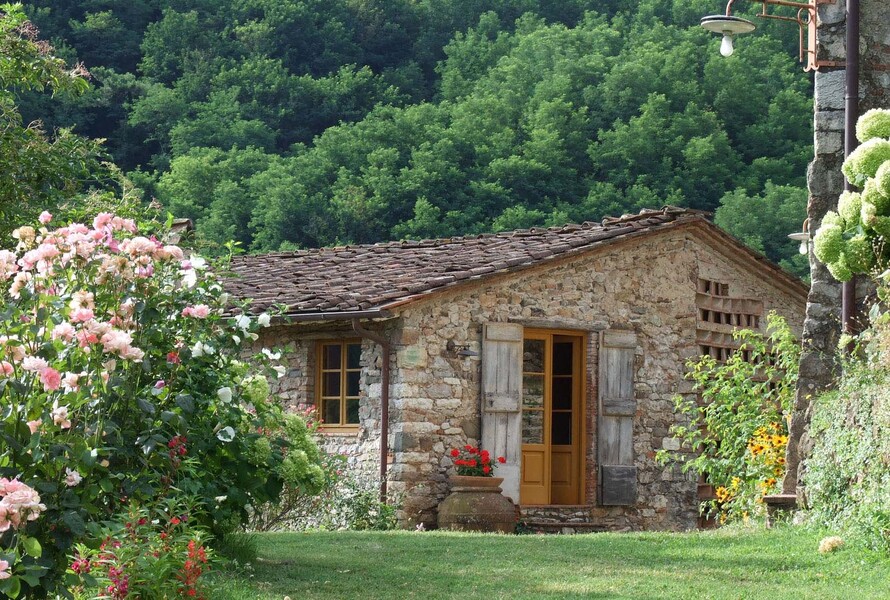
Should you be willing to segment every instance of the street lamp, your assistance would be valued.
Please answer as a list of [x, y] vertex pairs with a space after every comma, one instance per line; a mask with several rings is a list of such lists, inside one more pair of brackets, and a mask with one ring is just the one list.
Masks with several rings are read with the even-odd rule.
[[809, 228], [809, 220], [808, 218], [803, 221], [803, 224], [801, 232], [790, 233], [787, 237], [794, 241], [800, 242], [799, 251], [800, 255], [807, 255], [809, 250], [810, 237]]
[[720, 52], [722, 56], [727, 57], [731, 56], [734, 50], [733, 43], [733, 39], [735, 35], [752, 32], [756, 27], [755, 24], [745, 19], [729, 15], [712, 15], [701, 18], [701, 26], [708, 30], [722, 35], [723, 37], [720, 48]]
[[[762, 4], [761, 12], [757, 16], [770, 19], [794, 22], [799, 26], [799, 61], [805, 64], [804, 71], [817, 70], [822, 67], [838, 67], [844, 64], [834, 61], [824, 61], [817, 58], [818, 47], [816, 38], [817, 6], [824, 4], [834, 4], [837, 0], [810, 0], [806, 2], [787, 0], [749, 0]], [[732, 9], [736, 0], [728, 0], [724, 15], [709, 15], [701, 19], [701, 26], [708, 30], [723, 36], [720, 51], [723, 56], [727, 57], [733, 54], [733, 41], [735, 36], [753, 31], [756, 27], [753, 22], [732, 15]], [[797, 9], [796, 15], [792, 17], [768, 12], [768, 6], [779, 6]]]
[[[804, 64], [804, 71], [817, 71], [823, 67], [836, 67], [845, 68], [844, 159], [856, 148], [855, 125], [858, 115], [860, 12], [859, 0], [846, 0], [845, 62], [818, 60], [817, 19], [817, 8], [821, 5], [834, 5], [838, 0], [809, 0], [805, 2], [786, 0], [748, 0], [762, 5], [759, 17], [794, 22], [799, 26], [800, 35], [799, 48], [799, 60]], [[752, 22], [732, 16], [732, 8], [737, 0], [728, 0], [724, 15], [712, 15], [701, 18], [701, 27], [722, 35], [721, 54], [727, 56], [732, 54], [733, 39], [735, 35], [752, 31], [756, 28]], [[844, 333], [852, 333], [854, 328], [853, 321], [855, 306], [855, 284], [852, 279], [842, 284], [841, 322]], [[797, 9], [797, 14], [793, 17], [768, 13], [768, 6], [788, 7]], [[845, 190], [851, 190], [852, 186], [845, 176], [844, 184]]]

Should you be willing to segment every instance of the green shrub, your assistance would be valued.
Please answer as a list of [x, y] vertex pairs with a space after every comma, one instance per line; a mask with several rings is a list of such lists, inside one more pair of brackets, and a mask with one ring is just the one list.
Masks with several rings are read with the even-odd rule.
[[845, 530], [847, 534], [862, 541], [870, 547], [890, 551], [890, 507], [887, 492], [890, 481], [890, 362], [890, 314], [879, 315], [876, 308], [874, 327], [860, 335], [862, 355], [847, 360], [836, 389], [814, 399], [809, 433], [815, 444], [805, 463], [804, 481], [810, 505], [812, 519], [822, 526]]
[[670, 434], [681, 439], [683, 446], [680, 452], [658, 452], [658, 460], [679, 462], [684, 472], [691, 470], [704, 476], [716, 489], [717, 500], [707, 502], [703, 510], [719, 515], [722, 521], [744, 518], [763, 512], [762, 496], [777, 491], [785, 470], [784, 450], [787, 443], [787, 423], [798, 375], [799, 345], [783, 318], [771, 312], [767, 320], [767, 336], [750, 330], [737, 330], [734, 335], [741, 345], [724, 364], [719, 364], [711, 357], [705, 356], [689, 363], [687, 377], [694, 381], [694, 396], [675, 398], [676, 410], [688, 420], [686, 424], [673, 426]]
[[324, 460], [326, 466], [324, 486], [320, 493], [313, 495], [302, 494], [299, 489], [286, 488], [279, 503], [268, 505], [255, 512], [248, 526], [257, 531], [293, 530], [298, 531], [314, 529], [337, 530], [388, 530], [396, 528], [398, 524], [396, 518], [397, 502], [381, 503], [379, 496], [379, 479], [361, 470], [346, 468], [344, 457], [327, 456]]

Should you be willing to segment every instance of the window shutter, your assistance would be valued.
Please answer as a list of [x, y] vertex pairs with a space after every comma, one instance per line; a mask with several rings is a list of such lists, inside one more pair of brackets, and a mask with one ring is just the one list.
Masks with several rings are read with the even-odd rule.
[[636, 410], [636, 400], [634, 392], [634, 356], [637, 344], [636, 335], [633, 331], [603, 331], [600, 338], [599, 361], [599, 429], [598, 443], [600, 504], [605, 505], [635, 505], [637, 493], [637, 469], [634, 462], [633, 441], [633, 421]]
[[498, 465], [495, 475], [505, 478], [502, 487], [503, 493], [518, 504], [521, 451], [521, 404], [523, 329], [521, 325], [506, 323], [487, 323], [483, 328], [481, 393], [482, 447], [490, 452], [493, 457], [505, 456], [506, 463]]

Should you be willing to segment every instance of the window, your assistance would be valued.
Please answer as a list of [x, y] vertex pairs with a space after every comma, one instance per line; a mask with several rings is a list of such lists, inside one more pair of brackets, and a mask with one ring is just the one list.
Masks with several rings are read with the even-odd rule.
[[319, 415], [323, 427], [356, 427], [359, 423], [359, 405], [361, 369], [360, 361], [361, 353], [361, 341], [342, 341], [341, 342], [321, 343], [319, 347]]

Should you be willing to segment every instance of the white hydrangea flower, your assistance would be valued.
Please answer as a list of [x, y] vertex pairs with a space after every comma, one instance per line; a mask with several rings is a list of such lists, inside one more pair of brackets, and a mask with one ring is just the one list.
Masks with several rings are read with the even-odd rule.
[[230, 403], [232, 400], [232, 389], [229, 387], [224, 387], [217, 390], [217, 395], [221, 402], [226, 403]]

